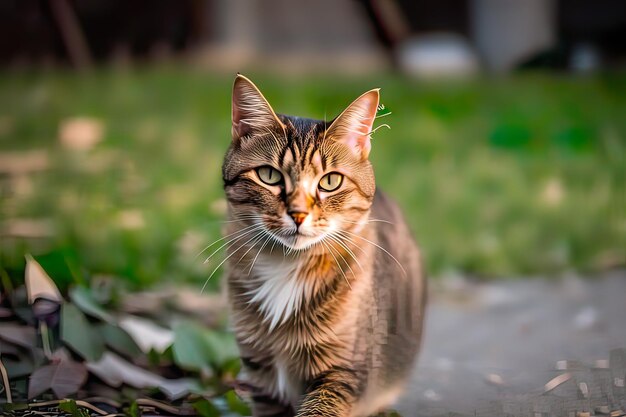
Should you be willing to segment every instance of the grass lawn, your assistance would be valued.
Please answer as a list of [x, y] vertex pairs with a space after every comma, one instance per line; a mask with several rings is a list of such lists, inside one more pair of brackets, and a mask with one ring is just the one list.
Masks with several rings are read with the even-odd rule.
[[[623, 263], [626, 244], [625, 164], [626, 144], [626, 73], [582, 77], [528, 73], [500, 79], [429, 83], [388, 75], [365, 78], [318, 77], [295, 79], [249, 74], [278, 112], [318, 118], [332, 118], [361, 93], [373, 87], [382, 87], [382, 101], [393, 114], [378, 120], [392, 127], [375, 132], [371, 157], [379, 186], [400, 201], [422, 247], [431, 275], [455, 271], [492, 278], [601, 269]], [[62, 285], [101, 274], [123, 277], [133, 288], [164, 281], [185, 281], [201, 285], [219, 262], [202, 263], [208, 254], [197, 256], [204, 247], [219, 238], [225, 205], [221, 185], [221, 161], [230, 139], [230, 96], [233, 77], [211, 74], [180, 67], [127, 70], [102, 69], [85, 77], [66, 72], [0, 74], [0, 231], [0, 274], [20, 280], [25, 253], [32, 253]], [[76, 117], [89, 117], [87, 124], [101, 140], [82, 149], [62, 132]]]

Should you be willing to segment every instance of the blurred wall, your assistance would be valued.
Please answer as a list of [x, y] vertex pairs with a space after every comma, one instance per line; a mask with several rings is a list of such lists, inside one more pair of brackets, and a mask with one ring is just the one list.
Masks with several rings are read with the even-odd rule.
[[395, 53], [406, 40], [418, 41], [434, 33], [453, 34], [478, 56], [485, 68], [497, 71], [509, 71], [522, 65], [575, 69], [580, 62], [602, 66], [623, 64], [626, 52], [626, 0], [318, 0], [314, 2], [298, 0], [4, 0], [0, 4], [0, 66], [11, 67], [72, 64], [78, 66], [107, 61], [157, 59], [186, 56], [210, 68], [236, 70], [251, 64], [279, 71], [376, 71], [398, 63]]

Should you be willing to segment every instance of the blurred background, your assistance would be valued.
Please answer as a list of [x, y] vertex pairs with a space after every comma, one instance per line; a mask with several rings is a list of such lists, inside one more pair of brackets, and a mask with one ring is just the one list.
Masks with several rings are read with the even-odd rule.
[[67, 283], [95, 274], [119, 276], [137, 288], [166, 280], [202, 282], [211, 272], [198, 252], [218, 238], [225, 207], [219, 166], [229, 142], [230, 85], [237, 70], [254, 79], [278, 112], [331, 119], [362, 91], [382, 86], [382, 102], [393, 113], [380, 122], [391, 126], [375, 133], [373, 158], [379, 185], [400, 201], [424, 251], [432, 276], [460, 273], [483, 278], [495, 278], [596, 271], [624, 265], [626, 243], [624, 151], [626, 146], [626, 3], [620, 0], [445, 0], [322, 0], [314, 2], [267, 0], [116, 1], [112, 0], [11, 0], [0, 2], [0, 262], [9, 275], [21, 276], [25, 252], [48, 256]]

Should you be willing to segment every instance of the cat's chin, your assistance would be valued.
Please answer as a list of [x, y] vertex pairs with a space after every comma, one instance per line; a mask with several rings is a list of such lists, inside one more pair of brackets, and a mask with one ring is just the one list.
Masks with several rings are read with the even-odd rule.
[[325, 236], [324, 235], [312, 236], [307, 236], [299, 233], [295, 233], [295, 234], [288, 236], [275, 237], [279, 242], [289, 249], [296, 251], [305, 251], [311, 249], [323, 240]]

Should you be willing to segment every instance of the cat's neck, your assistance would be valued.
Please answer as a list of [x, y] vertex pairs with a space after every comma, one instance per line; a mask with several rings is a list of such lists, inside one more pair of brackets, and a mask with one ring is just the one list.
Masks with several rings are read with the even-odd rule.
[[261, 312], [272, 328], [285, 322], [305, 304], [322, 292], [331, 290], [337, 292], [351, 291], [365, 280], [370, 279], [373, 256], [369, 245], [358, 245], [359, 239], [367, 239], [369, 230], [364, 228], [358, 238], [354, 235], [350, 240], [336, 241], [331, 239], [305, 250], [290, 252], [289, 248], [276, 245], [267, 247], [259, 251], [245, 263], [239, 264], [250, 297], [249, 302], [258, 305]]

